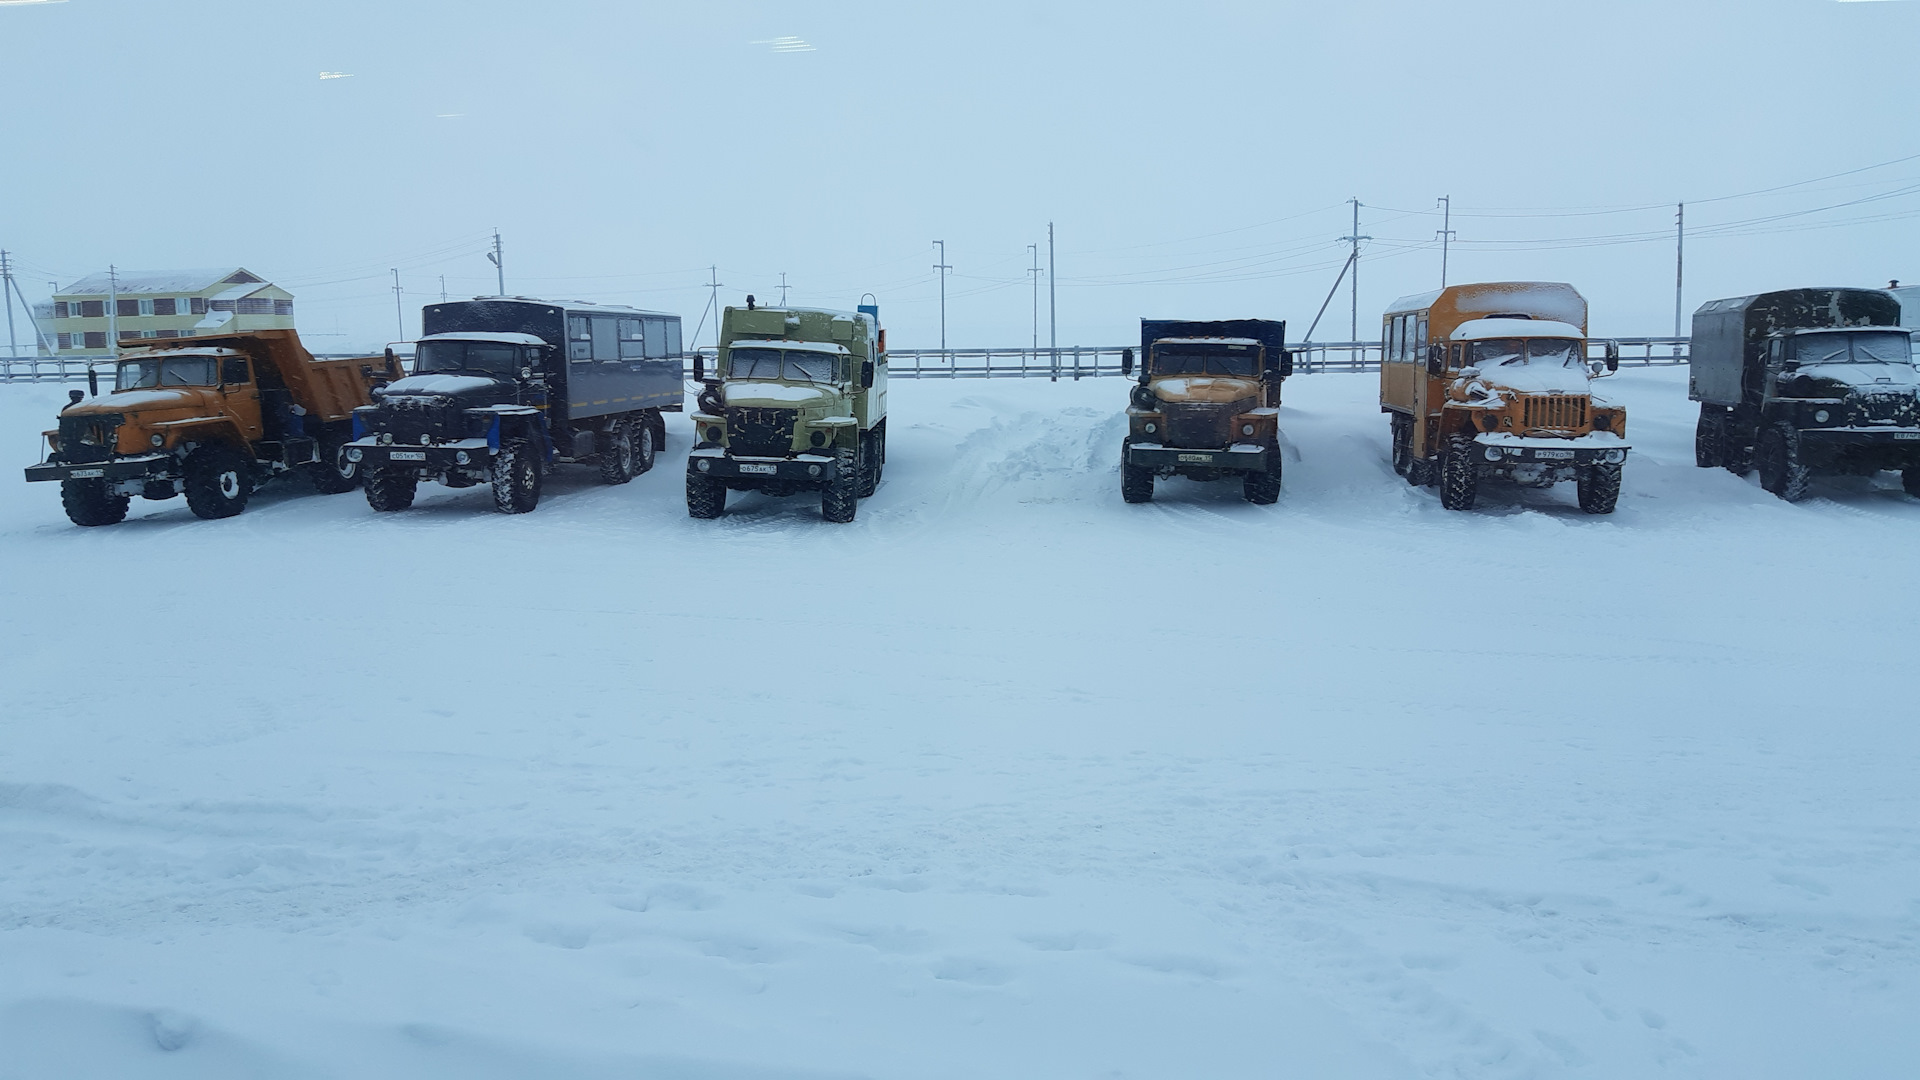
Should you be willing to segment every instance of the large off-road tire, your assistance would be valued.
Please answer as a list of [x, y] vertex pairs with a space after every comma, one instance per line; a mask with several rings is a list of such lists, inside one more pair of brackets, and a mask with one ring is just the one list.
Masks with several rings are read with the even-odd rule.
[[655, 465], [658, 451], [664, 444], [664, 426], [656, 414], [637, 416], [631, 420], [634, 443], [634, 476], [648, 473]]
[[1412, 417], [1396, 412], [1390, 414], [1391, 461], [1395, 473], [1403, 477], [1409, 477], [1413, 464], [1412, 447]]
[[114, 495], [109, 492], [106, 481], [101, 479], [63, 480], [60, 485], [62, 506], [68, 517], [77, 526], [90, 527], [117, 524], [125, 519], [132, 498], [125, 495]]
[[687, 505], [689, 516], [696, 519], [715, 519], [723, 515], [727, 489], [721, 481], [691, 470], [687, 473], [686, 486]]
[[598, 466], [601, 479], [606, 483], [616, 485], [628, 483], [637, 473], [635, 439], [637, 426], [630, 418], [622, 417], [614, 422], [608, 431], [599, 434]]
[[1121, 491], [1124, 503], [1137, 504], [1150, 502], [1153, 498], [1155, 479], [1154, 472], [1150, 468], [1134, 465], [1127, 461], [1132, 442], [1127, 440], [1123, 442], [1123, 450], [1121, 468]]
[[1449, 438], [1440, 463], [1440, 495], [1442, 506], [1447, 510], [1468, 511], [1474, 508], [1477, 492], [1477, 468], [1473, 458], [1474, 443], [1471, 438], [1457, 435]]
[[370, 507], [377, 512], [391, 512], [405, 510], [413, 504], [417, 492], [418, 478], [412, 470], [392, 467], [369, 469], [365, 479], [365, 496]]
[[1268, 467], [1266, 471], [1245, 473], [1243, 479], [1243, 495], [1248, 502], [1258, 505], [1270, 505], [1277, 502], [1281, 490], [1283, 466], [1279, 446], [1273, 442], [1266, 446]]
[[183, 464], [185, 495], [190, 510], [201, 519], [217, 519], [230, 517], [243, 512], [254, 487], [253, 462], [232, 447], [219, 443], [209, 443], [189, 453]]
[[1725, 466], [1728, 462], [1727, 447], [1728, 436], [1726, 413], [1717, 406], [1702, 404], [1696, 428], [1695, 447], [1697, 468], [1713, 468]]
[[836, 523], [851, 523], [856, 517], [861, 479], [862, 455], [856, 450], [842, 448], [835, 451], [836, 469], [834, 477], [822, 491], [822, 515], [826, 521]]
[[1744, 478], [1753, 472], [1756, 455], [1756, 433], [1744, 427], [1737, 419], [1737, 413], [1727, 413], [1723, 422], [1723, 466], [1735, 476]]
[[873, 495], [881, 480], [884, 462], [884, 429], [875, 429], [861, 436], [862, 446], [862, 463], [859, 495], [863, 498]]
[[337, 494], [347, 492], [361, 485], [362, 479], [359, 463], [349, 460], [346, 455], [346, 446], [350, 439], [345, 433], [323, 437], [318, 445], [319, 461], [305, 467], [306, 472], [316, 490], [322, 494]]
[[537, 443], [523, 440], [515, 442], [504, 448], [494, 459], [491, 472], [491, 485], [496, 509], [503, 513], [516, 514], [531, 512], [539, 503], [544, 472]]
[[1761, 434], [1757, 455], [1761, 487], [1788, 502], [1796, 502], [1805, 498], [1810, 487], [1811, 473], [1802, 459], [1800, 432], [1790, 423], [1782, 421], [1769, 426]]
[[1581, 509], [1588, 514], [1600, 515], [1614, 513], [1621, 487], [1622, 466], [1618, 464], [1599, 464], [1580, 468], [1576, 477], [1577, 500]]
[[1920, 466], [1902, 469], [1902, 488], [1908, 494], [1920, 498]]

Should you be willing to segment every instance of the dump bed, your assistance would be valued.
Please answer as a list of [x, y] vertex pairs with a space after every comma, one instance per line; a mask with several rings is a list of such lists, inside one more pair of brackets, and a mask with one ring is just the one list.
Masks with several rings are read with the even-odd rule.
[[1803, 288], [1711, 301], [1699, 308], [1693, 316], [1690, 344], [1690, 397], [1697, 401], [1726, 406], [1739, 405], [1748, 389], [1758, 393], [1768, 337], [1781, 331], [1859, 326], [1899, 326], [1901, 307], [1895, 297], [1883, 290], [1840, 288]]
[[381, 356], [317, 360], [304, 347], [294, 329], [273, 329], [204, 336], [149, 343], [156, 350], [227, 348], [250, 355], [260, 370], [261, 389], [275, 389], [274, 381], [284, 384], [293, 402], [323, 423], [349, 419], [354, 408], [371, 403], [370, 389], [402, 376], [397, 363]]
[[1254, 319], [1203, 321], [1141, 319], [1141, 337], [1142, 363], [1147, 359], [1147, 352], [1155, 341], [1182, 338], [1229, 338], [1250, 339], [1260, 342], [1265, 348], [1269, 357], [1277, 357], [1285, 348], [1285, 321]]

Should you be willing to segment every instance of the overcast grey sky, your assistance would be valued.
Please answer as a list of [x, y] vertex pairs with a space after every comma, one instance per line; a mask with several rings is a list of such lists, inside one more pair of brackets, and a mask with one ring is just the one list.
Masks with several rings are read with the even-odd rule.
[[[1439, 284], [1438, 195], [1455, 204], [1452, 280], [1563, 279], [1588, 295], [1596, 334], [1666, 334], [1673, 310], [1673, 202], [1689, 201], [1687, 305], [1776, 286], [1920, 281], [1920, 158], [1801, 184], [1920, 154], [1920, 3], [1751, 0], [1229, 2], [619, 3], [590, 0], [71, 0], [0, 6], [0, 245], [15, 252], [30, 296], [113, 263], [130, 270], [244, 264], [295, 291], [300, 326], [324, 348], [385, 341], [396, 333], [389, 267], [401, 268], [409, 335], [444, 274], [452, 294], [494, 291], [484, 252], [497, 225], [506, 241], [509, 292], [625, 302], [700, 317], [708, 264], [718, 264], [723, 301], [773, 296], [785, 271], [793, 302], [845, 307], [874, 291], [896, 347], [936, 344], [935, 238], [947, 241], [949, 343], [1018, 346], [1033, 334], [1028, 249], [1056, 222], [1060, 342], [1122, 343], [1140, 317], [1287, 317], [1298, 340], [1342, 263], [1352, 196], [1362, 201], [1361, 334], [1392, 298]], [[1344, 287], [1316, 338], [1345, 338], [1349, 321]]]

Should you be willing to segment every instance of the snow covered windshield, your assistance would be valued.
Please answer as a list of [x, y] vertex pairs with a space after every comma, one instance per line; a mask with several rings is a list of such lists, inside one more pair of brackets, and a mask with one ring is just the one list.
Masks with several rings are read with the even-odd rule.
[[1154, 353], [1153, 373], [1157, 375], [1185, 374], [1251, 377], [1258, 375], [1258, 350], [1250, 346], [1191, 344], [1157, 346]]
[[470, 370], [506, 374], [517, 372], [525, 364], [521, 346], [501, 343], [469, 341], [427, 341], [418, 344], [413, 369], [416, 373]]
[[1470, 366], [1483, 367], [1534, 363], [1567, 365], [1584, 361], [1584, 352], [1578, 341], [1559, 338], [1520, 339], [1515, 338], [1475, 340], [1471, 345]]
[[173, 386], [209, 386], [217, 384], [216, 357], [201, 355], [183, 355], [179, 356], [146, 358], [124, 362], [117, 366], [116, 390]]
[[831, 381], [834, 376], [834, 354], [799, 350], [788, 351], [764, 348], [742, 348], [736, 346], [729, 351], [729, 366], [727, 377], [737, 379]]
[[1912, 362], [1911, 337], [1904, 331], [1874, 331], [1850, 333], [1823, 333], [1800, 335], [1796, 343], [1796, 358], [1801, 365], [1849, 363], [1888, 363], [1907, 364]]

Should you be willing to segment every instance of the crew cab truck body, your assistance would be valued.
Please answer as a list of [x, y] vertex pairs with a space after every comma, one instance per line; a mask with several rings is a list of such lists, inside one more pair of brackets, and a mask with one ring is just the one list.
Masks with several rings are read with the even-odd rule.
[[[1261, 505], [1277, 502], [1284, 470], [1277, 435], [1282, 381], [1292, 373], [1291, 355], [1285, 349], [1285, 322], [1253, 319], [1198, 322], [1142, 319], [1138, 378], [1126, 413], [1129, 430], [1122, 447], [1121, 485], [1124, 502], [1141, 503], [1152, 500], [1156, 478], [1181, 476], [1200, 481], [1241, 477], [1245, 499]], [[1131, 352], [1123, 357], [1123, 374], [1134, 374]]]
[[436, 480], [456, 489], [489, 482], [497, 509], [509, 513], [526, 513], [538, 505], [545, 475], [555, 463], [595, 463], [607, 484], [623, 484], [650, 469], [666, 435], [662, 412], [680, 410], [683, 386], [679, 316], [622, 307], [558, 303], [504, 296], [426, 306], [412, 373], [380, 390], [354, 417], [355, 438], [346, 451], [365, 470], [368, 502], [377, 511], [397, 511], [411, 506], [420, 480]]
[[1909, 331], [1900, 325], [1901, 305], [1890, 292], [1868, 289], [1804, 288], [1712, 301], [1693, 315], [1689, 395], [1702, 406], [1696, 430], [1696, 464], [1702, 468], [1723, 467], [1741, 476], [1758, 467], [1762, 487], [1790, 502], [1803, 498], [1817, 475], [1869, 475], [1882, 470], [1900, 470], [1905, 491], [1920, 497], [1920, 375], [1914, 365]]
[[71, 404], [60, 413], [58, 430], [46, 433], [51, 452], [47, 460], [26, 470], [27, 481], [59, 481], [64, 509], [75, 524], [94, 527], [123, 521], [133, 496], [162, 501], [183, 493], [193, 514], [210, 519], [240, 514], [258, 484], [278, 474], [302, 473], [323, 493], [347, 492], [359, 484], [358, 466], [346, 456], [354, 409], [369, 402], [371, 391], [402, 373], [390, 356], [316, 360], [289, 328], [153, 342], [118, 357], [113, 392], [99, 395], [97, 374], [90, 372], [91, 399], [73, 390]]
[[1471, 510], [1481, 480], [1494, 477], [1537, 488], [1574, 479], [1581, 509], [1595, 515], [1614, 511], [1629, 446], [1625, 437], [1625, 409], [1593, 394], [1592, 380], [1618, 369], [1618, 347], [1609, 341], [1604, 360], [1587, 360], [1587, 303], [1573, 287], [1563, 283], [1497, 282], [1454, 286], [1397, 300], [1384, 316], [1381, 409], [1389, 415], [1393, 468], [1415, 486], [1438, 485], [1444, 508]]
[[888, 377], [885, 340], [876, 305], [862, 305], [853, 313], [825, 309], [754, 307], [750, 296], [746, 308], [728, 307], [723, 311], [715, 371], [708, 373], [696, 358], [695, 378], [703, 384], [694, 421], [697, 442], [688, 459], [687, 506], [692, 518], [715, 518], [723, 514], [727, 490], [759, 491], [777, 497], [818, 490], [825, 520], [839, 524], [854, 520], [859, 499], [872, 495], [880, 481], [886, 455]]

